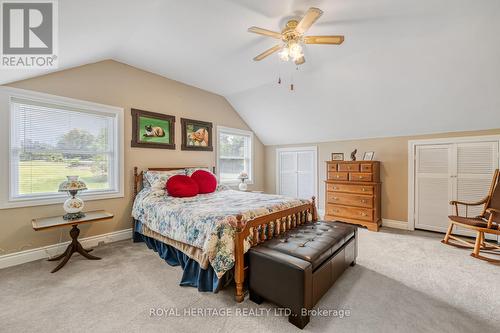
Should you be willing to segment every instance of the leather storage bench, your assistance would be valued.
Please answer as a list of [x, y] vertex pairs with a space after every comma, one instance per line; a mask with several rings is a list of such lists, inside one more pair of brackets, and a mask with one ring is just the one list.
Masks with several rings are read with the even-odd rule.
[[303, 309], [310, 310], [328, 290], [349, 265], [354, 265], [357, 257], [357, 227], [342, 223], [321, 221], [304, 224], [288, 231], [277, 238], [269, 240], [249, 250], [249, 287], [250, 299], [259, 304], [265, 300], [290, 309], [289, 322], [300, 328], [305, 327], [309, 321], [309, 316], [303, 314]]

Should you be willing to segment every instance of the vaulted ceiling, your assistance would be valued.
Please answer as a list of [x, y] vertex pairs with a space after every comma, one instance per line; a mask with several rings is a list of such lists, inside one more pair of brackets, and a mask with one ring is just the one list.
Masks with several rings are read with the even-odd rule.
[[[279, 0], [210, 0], [144, 0], [140, 1], [106, 0], [71, 1], [59, 0], [59, 70], [110, 58], [225, 96], [243, 118], [265, 144], [299, 143], [494, 128], [500, 128], [500, 2], [496, 0], [333, 0], [318, 1]], [[310, 30], [310, 34], [344, 34], [345, 42], [340, 46], [308, 45], [305, 51], [307, 62], [297, 70], [293, 66], [280, 63], [275, 54], [260, 62], [253, 62], [252, 57], [275, 44], [272, 39], [248, 33], [247, 28], [253, 25], [280, 31], [288, 18], [301, 15], [311, 6], [320, 7], [325, 13]], [[42, 71], [0, 70], [0, 84], [47, 73]], [[292, 81], [295, 88], [293, 92], [287, 88]], [[278, 76], [282, 76], [282, 85], [277, 84]]]

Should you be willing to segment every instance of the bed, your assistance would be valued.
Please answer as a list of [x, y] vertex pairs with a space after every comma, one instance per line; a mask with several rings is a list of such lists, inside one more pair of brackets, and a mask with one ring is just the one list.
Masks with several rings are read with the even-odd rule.
[[311, 200], [306, 200], [259, 193], [235, 191], [220, 185], [214, 193], [201, 194], [191, 198], [176, 198], [166, 195], [161, 189], [143, 186], [145, 172], [167, 172], [181, 170], [191, 170], [197, 168], [151, 168], [140, 172], [134, 167], [134, 203], [132, 213], [134, 220], [134, 230], [148, 246], [160, 254], [169, 263], [169, 258], [180, 263], [190, 279], [194, 277], [190, 273], [195, 273], [199, 283], [208, 284], [207, 279], [223, 284], [234, 279], [235, 285], [235, 298], [237, 302], [243, 301], [245, 276], [248, 268], [245, 262], [245, 254], [249, 248], [267, 240], [278, 236], [285, 231], [311, 220], [317, 220], [317, 215], [314, 196]]

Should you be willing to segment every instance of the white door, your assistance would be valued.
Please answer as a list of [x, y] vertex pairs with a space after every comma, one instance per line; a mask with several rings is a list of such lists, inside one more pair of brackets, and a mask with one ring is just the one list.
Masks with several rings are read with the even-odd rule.
[[[457, 158], [456, 170], [454, 174], [456, 178], [456, 200], [468, 202], [477, 202], [485, 197], [491, 185], [493, 172], [498, 168], [498, 142], [479, 142], [477, 143], [465, 143], [457, 144], [456, 148]], [[465, 216], [477, 216], [482, 213], [484, 206], [469, 207], [467, 211], [464, 206], [460, 207], [459, 214]]]
[[[415, 228], [442, 232], [446, 232], [448, 221], [447, 215], [455, 215], [454, 207], [449, 205], [449, 201], [454, 200], [469, 202], [474, 202], [483, 199], [488, 193], [494, 171], [499, 166], [499, 139], [472, 139], [468, 142], [464, 139], [454, 143], [432, 144], [415, 145], [415, 161], [414, 208]], [[472, 217], [481, 215], [484, 205], [467, 208], [459, 205], [459, 215]], [[456, 233], [470, 236], [474, 235], [470, 231], [463, 229], [457, 229]]]
[[301, 198], [305, 198], [309, 199], [313, 196], [317, 196], [317, 152], [316, 147], [304, 147], [300, 148], [287, 148], [277, 149], [277, 193], [282, 195]]
[[297, 152], [297, 193], [296, 197], [308, 199], [316, 195], [315, 184], [317, 183], [315, 178], [316, 170], [316, 152], [311, 150], [306, 151], [301, 151]]
[[289, 151], [284, 151], [279, 153], [278, 154], [278, 188], [277, 192], [282, 195], [294, 197], [297, 197], [298, 190], [297, 167], [297, 152]]
[[451, 214], [451, 206], [448, 204], [453, 196], [452, 191], [453, 191], [451, 179], [452, 159], [452, 145], [446, 144], [441, 145], [425, 145], [417, 146], [416, 150], [415, 181], [415, 228], [437, 231], [446, 231], [448, 224], [448, 220], [447, 216]]

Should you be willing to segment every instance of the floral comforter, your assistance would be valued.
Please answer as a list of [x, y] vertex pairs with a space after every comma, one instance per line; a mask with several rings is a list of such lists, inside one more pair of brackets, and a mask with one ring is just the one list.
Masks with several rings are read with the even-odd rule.
[[[275, 195], [229, 190], [223, 190], [208, 194], [202, 194], [189, 198], [177, 198], [166, 195], [161, 191], [145, 187], [136, 197], [131, 215], [152, 230], [174, 240], [182, 242], [201, 249], [207, 254], [211, 265], [219, 278], [234, 266], [235, 259], [234, 254], [234, 241], [235, 231], [233, 227], [237, 214], [242, 214], [245, 220], [250, 219], [273, 212], [305, 204], [307, 200], [298, 199]], [[248, 249], [250, 244], [245, 244], [245, 253]]]

